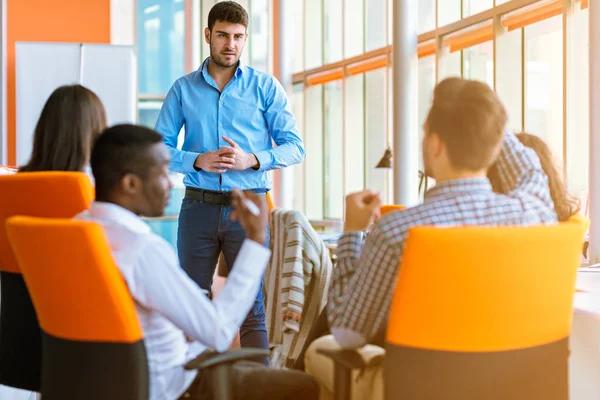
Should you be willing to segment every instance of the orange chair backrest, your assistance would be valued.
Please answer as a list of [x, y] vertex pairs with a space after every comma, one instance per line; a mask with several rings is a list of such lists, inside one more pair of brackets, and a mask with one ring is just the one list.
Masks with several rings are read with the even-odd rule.
[[40, 217], [70, 218], [89, 207], [94, 197], [94, 189], [88, 176], [80, 172], [41, 172], [21, 173], [0, 176], [0, 270], [8, 272], [21, 273], [9, 244], [4, 227], [6, 219], [15, 215], [24, 215]]
[[406, 208], [405, 206], [401, 205], [391, 204], [387, 204], [389, 205], [382, 205], [380, 208], [380, 212], [381, 216], [382, 216], [390, 212], [397, 211], [405, 210]]
[[267, 192], [266, 195], [266, 199], [268, 207], [269, 212], [273, 210], [275, 207], [274, 203], [271, 196], [270, 192]]
[[112, 257], [110, 247], [101, 225], [91, 222], [57, 219], [16, 216], [8, 219], [6, 226], [8, 237], [20, 266], [38, 316], [42, 328], [46, 333], [65, 340], [132, 343], [143, 338], [132, 299], [125, 283]]
[[387, 335], [388, 342], [395, 345], [446, 351], [483, 352], [521, 349], [549, 343], [568, 337], [571, 327], [572, 307], [576, 276], [584, 231], [576, 220], [552, 226], [520, 227], [474, 227], [446, 228], [422, 227], [411, 229], [406, 243], [390, 313]]

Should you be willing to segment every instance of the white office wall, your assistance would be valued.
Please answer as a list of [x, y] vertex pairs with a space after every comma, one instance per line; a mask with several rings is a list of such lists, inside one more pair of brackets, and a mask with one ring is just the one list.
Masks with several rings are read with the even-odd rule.
[[110, 4], [111, 8], [111, 44], [116, 45], [134, 45], [136, 40], [136, 18], [135, 14], [136, 10], [136, 0], [111, 0]]

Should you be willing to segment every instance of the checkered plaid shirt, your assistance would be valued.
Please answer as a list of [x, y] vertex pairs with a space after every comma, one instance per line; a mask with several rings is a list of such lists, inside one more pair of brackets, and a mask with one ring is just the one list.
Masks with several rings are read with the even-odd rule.
[[508, 195], [501, 195], [494, 193], [487, 178], [463, 179], [439, 183], [427, 192], [423, 203], [403, 211], [392, 213], [378, 220], [371, 228], [363, 244], [360, 233], [345, 233], [337, 244], [338, 264], [334, 270], [332, 283], [329, 290], [328, 311], [330, 327], [336, 339], [343, 347], [354, 348], [362, 346], [385, 326], [404, 246], [409, 229], [416, 226], [470, 226], [531, 225], [556, 223], [557, 219], [550, 195], [546, 176], [534, 151], [522, 145], [513, 133], [507, 131], [498, 163], [498, 172], [502, 187]]

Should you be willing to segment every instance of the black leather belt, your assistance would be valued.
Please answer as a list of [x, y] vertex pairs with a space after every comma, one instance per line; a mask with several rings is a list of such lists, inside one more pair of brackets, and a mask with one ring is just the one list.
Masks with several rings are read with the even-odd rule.
[[231, 192], [227, 191], [215, 191], [200, 189], [196, 188], [186, 187], [185, 196], [201, 202], [217, 205], [230, 206], [232, 202]]

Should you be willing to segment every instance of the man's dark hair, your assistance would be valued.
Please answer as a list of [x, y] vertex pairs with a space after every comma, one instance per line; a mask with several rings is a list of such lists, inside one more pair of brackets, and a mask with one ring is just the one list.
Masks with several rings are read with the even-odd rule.
[[163, 141], [162, 135], [151, 129], [135, 125], [124, 124], [114, 126], [105, 130], [96, 140], [93, 147], [91, 157], [91, 166], [95, 180], [96, 192], [96, 201], [106, 201], [110, 195], [119, 185], [123, 177], [128, 173], [132, 173], [144, 179], [147, 177], [149, 170], [152, 166], [152, 158], [148, 150], [154, 145]]
[[248, 14], [242, 6], [236, 2], [232, 1], [221, 1], [214, 5], [210, 11], [208, 17], [208, 27], [211, 32], [217, 21], [227, 22], [236, 24], [240, 24], [247, 28], [249, 19]]

